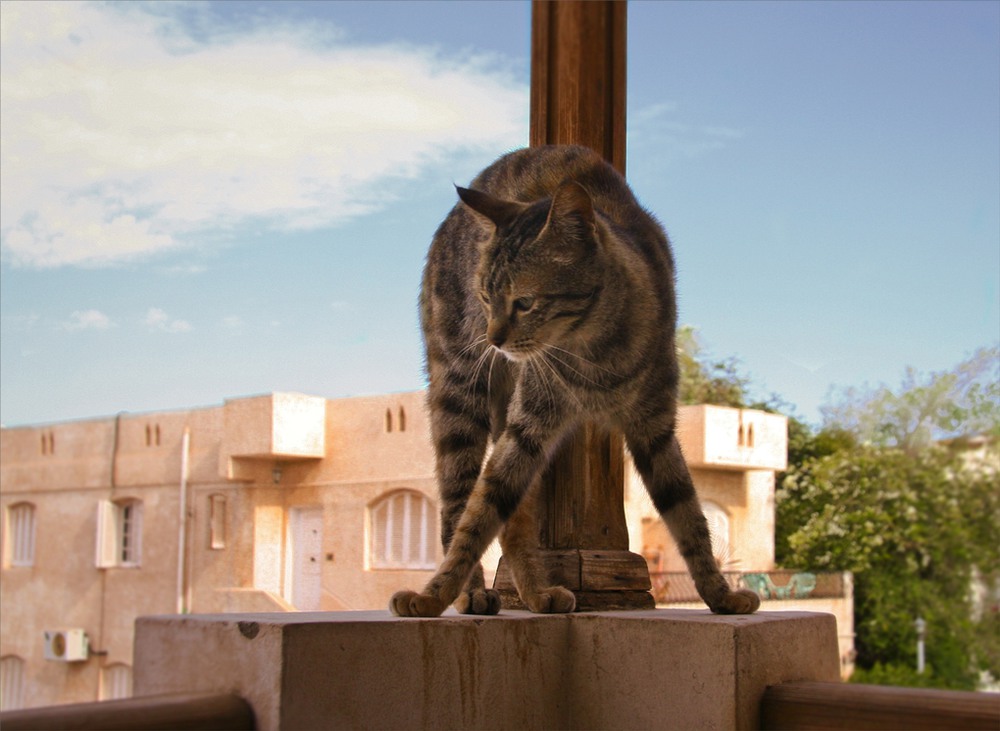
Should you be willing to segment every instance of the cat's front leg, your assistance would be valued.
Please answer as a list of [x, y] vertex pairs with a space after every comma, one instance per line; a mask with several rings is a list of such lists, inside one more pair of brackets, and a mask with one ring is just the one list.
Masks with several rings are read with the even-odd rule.
[[446, 557], [440, 568], [421, 593], [402, 591], [395, 593], [390, 601], [390, 610], [399, 616], [410, 617], [437, 617], [451, 604], [457, 600], [470, 575], [486, 548], [499, 531], [502, 521], [500, 513], [483, 495], [490, 490], [482, 478], [467, 503], [466, 508], [452, 538]]
[[515, 512], [506, 523], [501, 532], [500, 539], [503, 555], [509, 566], [519, 597], [533, 613], [568, 613], [574, 611], [577, 602], [573, 592], [561, 586], [552, 585], [549, 575], [539, 556], [537, 511], [538, 495], [540, 488], [539, 479], [535, 481]]
[[407, 591], [395, 593], [390, 603], [391, 610], [399, 616], [437, 616], [457, 599], [475, 566], [502, 526], [516, 510], [528, 488], [544, 467], [549, 447], [557, 435], [530, 422], [514, 422], [509, 425], [499, 440], [466, 505], [450, 543], [445, 560], [435, 575], [420, 594]]

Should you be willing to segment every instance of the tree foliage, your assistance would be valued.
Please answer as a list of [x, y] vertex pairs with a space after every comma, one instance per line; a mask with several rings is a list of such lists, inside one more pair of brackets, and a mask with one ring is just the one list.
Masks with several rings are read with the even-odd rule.
[[[983, 349], [951, 371], [924, 377], [909, 369], [899, 390], [845, 391], [845, 401], [826, 408], [827, 424], [818, 434], [790, 422], [790, 466], [777, 491], [776, 555], [781, 564], [820, 570], [850, 570], [855, 575], [855, 619], [858, 678], [863, 681], [974, 688], [979, 669], [1000, 677], [1000, 626], [995, 605], [984, 613], [977, 610], [970, 591], [975, 581], [995, 589], [1000, 569], [1000, 479], [995, 436], [1000, 425], [1000, 385], [989, 377], [997, 358], [997, 349]], [[971, 459], [964, 443], [933, 444], [934, 437], [963, 432], [986, 434], [994, 449], [985, 458]], [[919, 615], [926, 619], [928, 672], [921, 676], [913, 674], [916, 640], [914, 621]]]
[[677, 332], [677, 352], [680, 369], [679, 402], [683, 404], [711, 404], [735, 407], [739, 408], [745, 406], [750, 379], [740, 372], [740, 365], [738, 360], [732, 357], [720, 360], [711, 358], [706, 352], [694, 328], [690, 326], [683, 326]]
[[[749, 402], [750, 381], [736, 358], [718, 359], [708, 356], [692, 327], [679, 330], [680, 403], [706, 403], [788, 414], [788, 471], [780, 476], [777, 493], [776, 556], [781, 565], [811, 570], [848, 570], [855, 576], [856, 681], [897, 685], [974, 688], [981, 669], [1000, 677], [1000, 616], [997, 605], [1000, 571], [1000, 466], [996, 450], [1000, 442], [1000, 347], [982, 348], [950, 371], [924, 374], [908, 368], [900, 385], [841, 389], [823, 409], [824, 424], [818, 431], [793, 414], [791, 407], [775, 395], [765, 402]], [[954, 439], [947, 448], [939, 440], [958, 435], [980, 435], [992, 440], [993, 450], [985, 460], [969, 460], [968, 444]], [[926, 620], [927, 671], [915, 673], [916, 631], [914, 622], [918, 616]], [[975, 604], [970, 589], [977, 583], [993, 591], [985, 612]]]
[[916, 641], [915, 619], [921, 615], [928, 623], [927, 657], [942, 685], [973, 688], [978, 666], [1000, 676], [994, 657], [976, 656], [977, 630], [993, 631], [974, 622], [970, 588], [976, 568], [989, 572], [1000, 564], [997, 529], [1000, 519], [1000, 493], [997, 489], [997, 474], [968, 467], [961, 455], [942, 447], [927, 448], [913, 455], [896, 448], [866, 446], [809, 460], [785, 476], [777, 495], [780, 562], [820, 570], [848, 570], [854, 572], [857, 666], [912, 666]]
[[979, 348], [970, 358], [950, 370], [923, 375], [911, 368], [907, 369], [900, 387], [894, 390], [886, 386], [842, 389], [835, 394], [836, 402], [823, 408], [824, 426], [853, 432], [860, 441], [885, 446], [893, 446], [912, 452], [943, 438], [965, 434], [990, 434], [1000, 437], [1000, 347]]

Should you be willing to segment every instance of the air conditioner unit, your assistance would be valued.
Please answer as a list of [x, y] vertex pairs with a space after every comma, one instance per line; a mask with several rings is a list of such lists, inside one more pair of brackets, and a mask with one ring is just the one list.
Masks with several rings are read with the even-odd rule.
[[73, 662], [86, 661], [89, 656], [89, 640], [85, 631], [80, 628], [71, 628], [67, 629], [49, 630], [44, 631], [44, 657], [48, 660], [67, 662]]

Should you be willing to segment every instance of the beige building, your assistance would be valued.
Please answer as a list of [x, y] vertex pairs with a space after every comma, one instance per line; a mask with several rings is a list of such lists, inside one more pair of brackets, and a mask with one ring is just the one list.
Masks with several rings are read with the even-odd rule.
[[[0, 499], [3, 544], [0, 594], [0, 705], [5, 709], [130, 696], [134, 620], [143, 614], [382, 609], [397, 588], [421, 586], [440, 559], [436, 489], [423, 392], [334, 400], [284, 393], [228, 400], [222, 406], [7, 429], [0, 431]], [[759, 412], [703, 406], [682, 408], [680, 436], [706, 507], [723, 565], [763, 573], [773, 568], [774, 473], [785, 466], [785, 418]], [[627, 512], [634, 549], [650, 558], [653, 571], [683, 571], [635, 476], [626, 479]]]

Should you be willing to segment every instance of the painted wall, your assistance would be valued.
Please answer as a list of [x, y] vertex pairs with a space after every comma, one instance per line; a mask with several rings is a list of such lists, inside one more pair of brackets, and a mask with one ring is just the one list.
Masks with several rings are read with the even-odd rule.
[[[427, 500], [428, 561], [439, 563], [436, 486], [424, 392], [330, 400], [298, 394], [271, 394], [229, 400], [220, 406], [0, 430], [0, 506], [3, 510], [3, 563], [0, 575], [0, 657], [22, 660], [21, 698], [3, 698], [6, 708], [97, 700], [110, 694], [109, 670], [132, 665], [133, 622], [138, 615], [262, 611], [382, 609], [396, 589], [421, 587], [432, 573], [430, 568], [378, 568], [373, 509], [382, 498], [404, 493], [416, 511]], [[784, 417], [713, 407], [684, 407], [679, 432], [702, 497], [717, 504], [727, 515], [734, 560], [745, 570], [773, 567], [774, 470], [784, 466]], [[97, 568], [98, 504], [126, 499], [141, 503], [142, 538], [139, 565]], [[666, 570], [676, 567], [669, 542], [634, 475], [626, 484], [627, 512], [635, 551], [662, 544]], [[82, 627], [90, 638], [92, 655], [84, 662], [44, 660], [44, 630]], [[31, 566], [12, 566], [11, 508], [23, 502], [35, 506], [35, 556]], [[749, 423], [754, 425], [754, 445], [747, 444]]]

